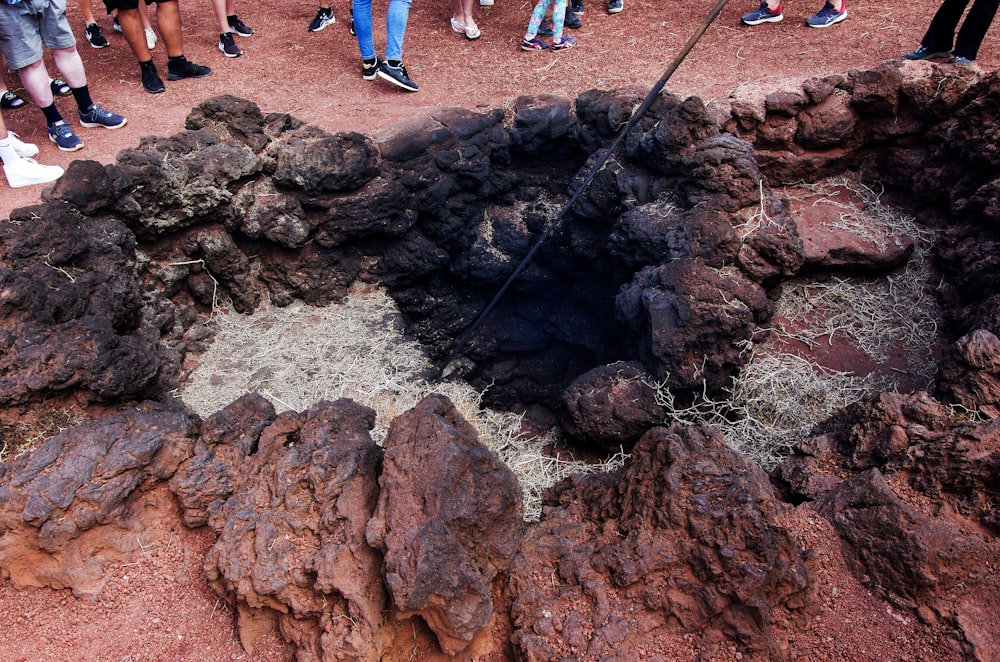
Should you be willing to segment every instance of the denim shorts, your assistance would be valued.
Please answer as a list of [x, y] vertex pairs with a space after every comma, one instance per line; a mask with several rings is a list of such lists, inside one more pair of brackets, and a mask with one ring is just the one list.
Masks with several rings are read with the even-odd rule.
[[53, 49], [61, 49], [75, 46], [76, 40], [66, 16], [66, 0], [22, 0], [16, 4], [0, 3], [0, 47], [10, 68], [19, 69], [41, 60], [43, 46]]

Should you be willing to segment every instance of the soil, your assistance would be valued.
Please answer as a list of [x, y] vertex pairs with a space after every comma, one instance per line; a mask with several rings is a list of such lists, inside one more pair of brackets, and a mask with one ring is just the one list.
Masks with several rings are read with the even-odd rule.
[[[557, 94], [573, 98], [586, 89], [653, 85], [704, 21], [713, 5], [626, 0], [624, 13], [608, 16], [602, 3], [588, 1], [576, 47], [562, 52], [524, 53], [518, 47], [533, 3], [527, 0], [498, 0], [495, 6], [476, 10], [482, 38], [471, 42], [449, 28], [450, 6], [443, 2], [412, 6], [403, 60], [421, 91], [407, 94], [383, 81], [363, 82], [356, 42], [347, 29], [348, 8], [341, 0], [333, 5], [338, 22], [319, 33], [306, 32], [317, 4], [302, 0], [292, 3], [237, 6], [241, 18], [258, 31], [251, 39], [236, 38], [245, 55], [227, 60], [216, 50], [216, 26], [207, 2], [183, 6], [185, 51], [190, 60], [214, 67], [213, 75], [205, 79], [167, 83], [167, 93], [152, 96], [143, 92], [134, 58], [108, 17], [99, 17], [112, 46], [94, 51], [82, 39], [83, 21], [75, 5], [69, 9], [95, 101], [130, 118], [120, 130], [79, 129], [87, 148], [72, 154], [61, 152], [46, 139], [42, 117], [33, 106], [3, 113], [9, 129], [41, 147], [40, 162], [65, 166], [76, 157], [112, 164], [119, 149], [136, 146], [144, 135], [170, 135], [180, 130], [191, 107], [209, 97], [227, 93], [256, 101], [263, 111], [284, 111], [331, 131], [353, 130], [368, 132], [437, 107], [504, 107], [519, 95]], [[272, 635], [249, 653], [236, 642], [233, 614], [208, 585], [200, 564], [212, 538], [207, 532], [190, 531], [169, 518], [154, 543], [144, 539], [140, 559], [111, 568], [107, 588], [93, 601], [78, 600], [65, 590], [19, 590], [0, 580], [0, 660], [182, 661], [291, 660], [293, 654]], [[821, 2], [787, 2], [784, 22], [750, 28], [740, 24], [739, 16], [756, 6], [752, 0], [742, 0], [727, 5], [665, 86], [668, 92], [718, 100], [744, 84], [770, 88], [824, 74], [869, 68], [916, 47], [937, 5], [937, 1], [851, 0], [849, 21], [821, 30], [806, 28], [804, 21]], [[799, 653], [806, 659], [941, 659], [936, 635], [867, 593], [847, 570], [832, 531], [801, 508], [787, 523], [801, 543], [828, 559], [817, 578], [821, 595], [842, 597], [824, 601], [822, 613], [803, 629]], [[0, 218], [6, 218], [12, 209], [37, 202], [41, 187], [11, 190], [0, 179]], [[991, 71], [1000, 61], [1000, 40], [995, 31], [984, 40], [978, 66]], [[66, 118], [76, 121], [72, 97], [56, 101]], [[165, 74], [166, 51], [161, 43], [153, 52], [157, 67]], [[24, 92], [16, 75], [7, 70], [3, 79], [10, 90]], [[674, 649], [659, 659], [691, 659], [694, 652]], [[375, 3], [375, 26], [382, 24], [385, 2]], [[726, 647], [715, 659], [742, 659]]]

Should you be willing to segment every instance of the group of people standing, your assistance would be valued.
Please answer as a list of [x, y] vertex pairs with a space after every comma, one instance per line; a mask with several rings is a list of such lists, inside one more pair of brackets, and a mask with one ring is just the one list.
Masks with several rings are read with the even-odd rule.
[[[126, 125], [126, 116], [105, 109], [92, 100], [84, 68], [66, 14], [66, 0], [0, 0], [0, 47], [8, 66], [17, 71], [25, 90], [45, 118], [48, 138], [62, 151], [77, 151], [85, 145], [55, 105], [54, 96], [71, 96], [75, 99], [80, 127], [116, 129]], [[139, 0], [103, 0], [109, 14], [114, 13], [114, 29], [121, 32], [137, 60], [144, 89], [153, 95], [166, 90], [150, 52], [159, 41], [149, 22], [147, 5], [156, 4], [156, 23], [167, 54], [167, 81], [210, 76], [212, 69], [185, 58], [178, 0], [145, 0], [147, 7], [139, 8]], [[412, 93], [420, 89], [402, 64], [402, 53], [411, 0], [387, 0], [384, 58], [378, 56], [375, 46], [371, 0], [352, 0], [349, 29], [356, 38], [362, 62], [361, 73], [363, 80], [381, 79]], [[972, 0], [972, 7], [956, 37], [955, 33], [969, 0], [944, 0], [918, 48], [904, 57], [913, 60], [949, 57], [956, 63], [973, 62], [995, 14], [1000, 0]], [[583, 0], [536, 0], [520, 48], [526, 51], [561, 51], [575, 46], [575, 38], [564, 35], [564, 29], [582, 26]], [[63, 174], [63, 169], [34, 162], [38, 149], [7, 130], [0, 116], [0, 157], [8, 183], [13, 187], [51, 182]], [[235, 13], [235, 0], [210, 0], [220, 28], [218, 48], [227, 57], [239, 57], [242, 53], [233, 36], [249, 37], [255, 33]], [[474, 0], [453, 0], [452, 29], [472, 41], [483, 35], [473, 15]], [[823, 7], [805, 21], [810, 27], [825, 28], [847, 19], [846, 0], [825, 0]], [[742, 17], [742, 23], [752, 26], [783, 21], [781, 0], [763, 0], [758, 8]], [[80, 0], [87, 42], [96, 49], [110, 45], [92, 15], [91, 0]], [[307, 30], [318, 32], [336, 21], [328, 0], [323, 0]], [[27, 103], [0, 84], [0, 107], [11, 110]], [[48, 48], [62, 79], [52, 79], [42, 59], [43, 47]], [[608, 14], [622, 12], [623, 0], [606, 0]], [[495, 0], [478, 0], [480, 5], [492, 5]], [[552, 36], [550, 43], [538, 36]]]

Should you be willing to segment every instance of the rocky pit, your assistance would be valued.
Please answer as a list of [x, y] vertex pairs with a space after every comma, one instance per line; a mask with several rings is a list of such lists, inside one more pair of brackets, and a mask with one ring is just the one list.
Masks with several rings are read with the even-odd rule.
[[[390, 416], [362, 398], [323, 397], [286, 407], [263, 359], [248, 379], [216, 370], [206, 384], [252, 391], [197, 412], [178, 396], [212, 343], [214, 314], [308, 305], [322, 311], [377, 290], [392, 299], [373, 322], [420, 342], [427, 367], [443, 361], [642, 100], [643, 90], [590, 91], [577, 98], [521, 97], [509, 111], [439, 110], [368, 135], [325, 132], [235, 97], [215, 97], [192, 110], [184, 133], [145, 139], [110, 166], [77, 160], [38, 205], [15, 210], [0, 229], [4, 285], [3, 430], [7, 456], [0, 468], [0, 568], [13, 587], [54, 587], [96, 601], [146, 549], [138, 532], [171, 528], [188, 546], [249, 655], [295, 655], [296, 660], [509, 659], [995, 659], [1000, 653], [997, 605], [1000, 361], [997, 252], [1000, 80], [995, 74], [971, 85], [951, 66], [888, 63], [878, 68], [805, 81], [798, 87], [706, 106], [697, 98], [660, 97], [606, 164], [452, 365], [443, 381], [469, 384], [491, 408], [530, 412], [519, 424], [526, 439], [556, 425], [563, 434], [545, 450], [603, 459], [627, 451], [617, 468], [571, 475], [538, 494], [538, 514], [526, 516], [523, 480], [486, 445], [476, 415], [435, 390]], [[719, 405], [762, 347], [800, 353], [831, 378], [854, 371], [874, 377], [768, 456], [732, 448], [722, 429], [751, 410]], [[903, 309], [875, 321], [885, 338], [871, 346], [823, 311], [818, 299], [849, 279], [889, 282], [884, 300], [909, 287]], [[884, 640], [832, 623], [840, 590], [864, 613], [892, 614]], [[907, 222], [855, 223], [875, 190], [914, 217]], [[356, 338], [332, 338], [305, 369], [307, 380], [344, 347], [363, 355]], [[174, 660], [190, 655], [164, 645], [158, 653]], [[280, 641], [279, 653], [255, 653], [268, 641]], [[849, 579], [831, 585], [832, 566]], [[778, 414], [757, 402], [759, 419]], [[862, 297], [840, 290], [859, 309]]]

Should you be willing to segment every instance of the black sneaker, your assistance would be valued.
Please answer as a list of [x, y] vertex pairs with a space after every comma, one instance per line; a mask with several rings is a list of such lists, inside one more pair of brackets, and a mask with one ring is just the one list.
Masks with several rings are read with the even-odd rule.
[[142, 84], [147, 93], [156, 94], [165, 92], [165, 87], [155, 67], [150, 61], [149, 66], [141, 66], [141, 74]]
[[335, 18], [331, 7], [319, 7], [317, 11], [316, 15], [308, 27], [308, 32], [317, 32], [322, 30], [329, 25], [335, 22]]
[[243, 37], [251, 37], [254, 33], [253, 29], [248, 26], [240, 20], [236, 14], [227, 17], [227, 21], [231, 32]]
[[363, 65], [362, 76], [364, 80], [374, 80], [377, 76], [378, 71], [382, 61], [376, 57], [373, 62], [363, 61]]
[[167, 80], [174, 81], [189, 78], [200, 78], [209, 76], [212, 71], [209, 67], [192, 63], [183, 56], [178, 58], [169, 60], [168, 67]]
[[419, 87], [416, 83], [409, 78], [405, 67], [401, 64], [397, 66], [390, 66], [387, 62], [383, 62], [378, 66], [377, 75], [382, 78], [405, 90], [412, 92], [418, 91]]
[[113, 18], [113, 31], [120, 33], [124, 33], [120, 23], [117, 14]]
[[349, 28], [349, 32], [352, 36], [356, 36], [355, 25], [353, 17], [353, 8], [351, 8], [350, 11]]
[[584, 14], [584, 9], [583, 0], [570, 0], [570, 10], [574, 13], [578, 15]]
[[571, 11], [567, 10], [564, 21], [564, 27], [571, 29], [578, 29], [583, 26], [583, 21], [578, 15]]
[[109, 46], [109, 42], [103, 34], [100, 26], [95, 23], [91, 23], [85, 26], [85, 36], [86, 40], [90, 46], [96, 49], [100, 49]]
[[609, 14], [613, 14], [620, 13], [623, 9], [623, 0], [609, 0], [607, 6], [607, 10]]
[[232, 33], [221, 33], [218, 45], [219, 50], [228, 58], [234, 58], [242, 55], [242, 51], [236, 44]]

